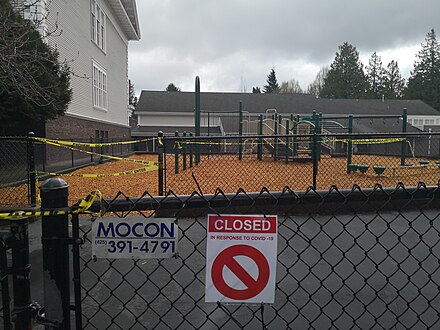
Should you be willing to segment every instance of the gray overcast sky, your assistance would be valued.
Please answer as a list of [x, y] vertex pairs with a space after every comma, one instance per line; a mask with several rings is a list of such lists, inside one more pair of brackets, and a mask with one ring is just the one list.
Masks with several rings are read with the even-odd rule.
[[171, 81], [183, 91], [194, 91], [194, 81], [196, 74], [201, 78], [201, 91], [240, 92], [244, 88], [249, 93], [255, 85], [262, 88], [272, 67], [276, 70], [278, 83], [295, 78], [304, 90], [312, 81], [321, 67], [330, 65], [333, 61], [339, 45], [346, 41], [356, 47], [365, 66], [374, 50], [381, 57], [384, 68], [392, 60], [397, 60], [403, 77], [407, 78], [427, 33], [433, 28], [440, 38], [440, 0], [277, 0], [136, 0], [141, 31], [141, 41], [129, 43], [129, 77], [135, 85], [138, 94], [141, 90], [164, 90]]

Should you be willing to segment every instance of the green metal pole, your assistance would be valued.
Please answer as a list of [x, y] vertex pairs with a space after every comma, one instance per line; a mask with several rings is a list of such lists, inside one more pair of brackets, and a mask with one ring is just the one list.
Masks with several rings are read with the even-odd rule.
[[[405, 159], [407, 151], [407, 141], [406, 139], [401, 142], [401, 164], [399, 165], [404, 166], [405, 164]], [[403, 109], [402, 120], [402, 133], [406, 133], [407, 131], [407, 109], [405, 108]]]
[[297, 143], [298, 125], [300, 118], [298, 114], [295, 119], [293, 125], [293, 131], [294, 137], [292, 138], [293, 148], [293, 156], [297, 156], [297, 151], [298, 147]]
[[315, 131], [318, 135], [318, 142], [316, 146], [317, 150], [317, 156], [319, 162], [321, 158], [321, 143], [322, 137], [321, 139], [322, 129], [321, 125], [322, 117], [322, 113], [319, 113], [316, 117], [316, 122]]
[[263, 116], [261, 113], [259, 116], [259, 123], [258, 134], [260, 137], [259, 136], [258, 147], [258, 160], [262, 160], [263, 146], [263, 137], [262, 139], [263, 131]]
[[276, 136], [277, 136], [278, 132], [278, 125], [277, 114], [274, 114], [273, 118], [274, 130], [274, 136], [275, 134], [274, 140], [273, 153], [273, 157], [276, 162], [277, 158], [277, 154], [278, 150], [277, 146], [278, 144], [278, 140]]
[[290, 134], [290, 129], [289, 125], [290, 123], [288, 119], [286, 122], [286, 148], [285, 159], [285, 163], [288, 164], [289, 157], [290, 151], [290, 145], [289, 138], [288, 134]]
[[[277, 130], [278, 134], [283, 135], [281, 125], [282, 127], [282, 115], [280, 115], [282, 114], [278, 115], [277, 122], [277, 128], [278, 126]], [[281, 144], [279, 143], [283, 140], [282, 139], [281, 137], [278, 141], [279, 144], [277, 149], [278, 151], [279, 154], [280, 152], [280, 148]]]
[[207, 117], [208, 123], [208, 132], [207, 133], [209, 137], [210, 135], [210, 112], [208, 112], [207, 115], [208, 119]]
[[243, 147], [242, 144], [243, 124], [243, 116], [242, 101], [240, 101], [239, 104], [239, 143], [239, 160], [242, 160]]
[[[187, 164], [187, 153], [186, 148], [187, 150], [186, 139], [183, 143], [182, 148], [183, 164], [183, 170], [186, 170]], [[183, 132], [183, 137], [186, 137], [186, 131]]]
[[[200, 137], [200, 87], [200, 78], [196, 75], [195, 82], [195, 135], [196, 137]], [[200, 145], [197, 144], [195, 149], [195, 162], [197, 166], [200, 160]]]
[[[176, 140], [174, 144], [175, 154], [175, 174], [178, 174], [179, 172], [179, 147]], [[177, 131], [175, 131], [175, 137], [177, 137], [179, 136], [179, 132]]]
[[[347, 145], [347, 171], [348, 175], [351, 171], [350, 170], [350, 166], [352, 163], [353, 149], [352, 151], [353, 144], [352, 146], [352, 141], [351, 137], [349, 137]], [[353, 115], [349, 115], [348, 122], [348, 133], [351, 134], [353, 133]]]
[[193, 139], [192, 141], [193, 134], [194, 133], [190, 132], [190, 143], [191, 141], [189, 148], [190, 149], [189, 152], [189, 167], [192, 168], [193, 164], [193, 145], [192, 143]]

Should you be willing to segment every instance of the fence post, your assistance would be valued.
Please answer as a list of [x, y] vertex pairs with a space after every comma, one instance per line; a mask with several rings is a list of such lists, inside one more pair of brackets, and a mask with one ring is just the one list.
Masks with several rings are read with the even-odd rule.
[[259, 124], [258, 133], [259, 137], [258, 146], [258, 160], [262, 160], [263, 146], [263, 137], [262, 139], [263, 131], [263, 116], [261, 113], [259, 116]]
[[278, 117], [276, 113], [275, 113], [273, 118], [274, 130], [274, 140], [273, 153], [273, 157], [275, 161], [277, 160], [278, 146], [278, 141], [277, 137], [278, 131]]
[[[201, 117], [200, 112], [201, 114], [200, 101], [200, 79], [197, 75], [195, 81], [195, 134], [196, 138], [201, 136], [200, 126], [201, 122], [200, 121]], [[195, 164], [198, 165], [200, 161], [200, 144], [197, 144], [195, 149]]]
[[[186, 170], [187, 164], [187, 160], [186, 143], [186, 139], [185, 139], [182, 146], [183, 165], [183, 170]], [[183, 137], [187, 138], [186, 137], [186, 131], [183, 132]]]
[[28, 218], [11, 221], [11, 237], [9, 242], [12, 252], [12, 265], [11, 269], [12, 273], [13, 293], [14, 301], [13, 314], [15, 314], [15, 329], [30, 329], [32, 317], [32, 307], [30, 283], [30, 273], [29, 252]]
[[320, 158], [320, 144], [318, 140], [319, 128], [318, 124], [317, 126], [317, 122], [315, 119], [315, 126], [313, 132], [313, 146], [312, 151], [313, 171], [313, 188], [317, 190], [317, 184], [318, 166]]
[[[179, 172], [179, 147], [176, 139], [174, 144], [175, 158], [175, 174], [178, 174]], [[175, 131], [175, 137], [179, 137], [179, 132], [177, 131]]]
[[158, 165], [159, 163], [158, 170], [158, 195], [163, 197], [164, 193], [164, 147], [163, 132], [159, 130], [158, 135], [157, 151], [158, 153]]
[[193, 139], [192, 141], [193, 134], [194, 133], [190, 132], [190, 142], [189, 159], [189, 167], [192, 168], [193, 166]]
[[2, 304], [3, 326], [5, 330], [9, 330], [13, 328], [11, 321], [10, 301], [11, 301], [9, 294], [9, 286], [8, 271], [7, 248], [6, 244], [0, 238], [0, 272], [1, 290]]
[[347, 172], [348, 174], [351, 173], [350, 165], [352, 164], [353, 149], [352, 138], [351, 134], [353, 133], [353, 115], [349, 115], [348, 122], [348, 132], [350, 135], [348, 139], [347, 148]]
[[239, 142], [238, 140], [239, 146], [239, 160], [242, 160], [243, 150], [242, 142], [243, 128], [243, 114], [242, 101], [240, 101], [239, 104], [239, 133], [238, 131], [239, 137]]
[[104, 139], [101, 135], [100, 142], [101, 145], [100, 150], [100, 156], [99, 163], [102, 164], [104, 159], [103, 156], [104, 152], [104, 148], [102, 144], [104, 143]]
[[[407, 151], [407, 142], [406, 137], [401, 143], [401, 160], [400, 164], [401, 166], [405, 166], [405, 159]], [[407, 131], [407, 109], [405, 108], [403, 109], [402, 120], [402, 133], [406, 133]]]
[[33, 131], [28, 133], [27, 142], [28, 165], [28, 177], [29, 197], [29, 201], [31, 206], [37, 206], [36, 179], [35, 156], [35, 147], [33, 139], [35, 135]]
[[[68, 215], [45, 216], [42, 216], [42, 242], [43, 262], [44, 284], [44, 302], [45, 318], [50, 321], [58, 325], [57, 329], [70, 330], [70, 292], [69, 251], [68, 247], [69, 231]], [[64, 208], [68, 206], [68, 185], [62, 178], [50, 178], [43, 182], [40, 188], [41, 196], [41, 208], [42, 212], [58, 208]]]
[[288, 119], [286, 122], [286, 150], [285, 159], [285, 163], [288, 164], [290, 153], [290, 141], [289, 137], [290, 131], [290, 124]]

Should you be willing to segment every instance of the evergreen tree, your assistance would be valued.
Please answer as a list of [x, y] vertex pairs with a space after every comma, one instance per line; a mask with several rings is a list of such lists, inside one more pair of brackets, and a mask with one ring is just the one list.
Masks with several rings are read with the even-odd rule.
[[135, 95], [135, 91], [134, 84], [129, 79], [129, 105], [131, 105], [135, 107], [136, 109], [137, 103], [137, 97]]
[[363, 66], [359, 59], [359, 54], [356, 49], [356, 48], [347, 42], [340, 46], [339, 47], [339, 54], [337, 51], [336, 56], [324, 81], [324, 85], [321, 91], [320, 97], [337, 98], [361, 98], [365, 97], [368, 85], [363, 70]]
[[420, 99], [440, 111], [440, 45], [436, 38], [436, 34], [433, 28], [427, 35], [425, 39], [426, 44], [422, 44], [422, 48], [416, 56], [416, 60], [414, 64], [414, 68], [409, 78], [406, 96], [412, 99]]
[[263, 92], [266, 93], [278, 93], [280, 89], [280, 88], [277, 81], [276, 74], [274, 68], [272, 68], [268, 76], [267, 77], [267, 86], [266, 84], [263, 88]]
[[252, 92], [253, 93], [261, 93], [261, 89], [257, 86], [258, 87], [253, 87]]
[[387, 65], [387, 69], [385, 70], [384, 83], [384, 87], [383, 94], [385, 98], [390, 99], [402, 98], [405, 86], [405, 81], [402, 77], [397, 62], [393, 60]]
[[177, 87], [173, 84], [175, 83], [170, 83], [166, 88], [165, 90], [169, 92], [179, 92], [181, 91], [180, 88]]
[[378, 99], [382, 98], [384, 90], [385, 70], [382, 65], [381, 57], [374, 52], [369, 60], [369, 64], [366, 68], [366, 76], [369, 87], [367, 92], [367, 96], [371, 98]]
[[15, 135], [20, 135], [29, 130], [39, 129], [47, 119], [54, 119], [64, 114], [71, 100], [72, 92], [70, 85], [70, 70], [67, 64], [59, 62], [59, 53], [43, 41], [40, 34], [37, 30], [37, 23], [24, 20], [19, 13], [15, 12], [7, 0], [0, 0], [0, 54], [0, 134]]

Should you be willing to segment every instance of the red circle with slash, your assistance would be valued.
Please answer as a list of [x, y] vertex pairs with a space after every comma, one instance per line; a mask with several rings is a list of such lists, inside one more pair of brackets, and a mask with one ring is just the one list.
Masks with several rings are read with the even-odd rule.
[[[257, 249], [248, 245], [233, 245], [221, 251], [215, 259], [212, 266], [211, 273], [213, 284], [218, 291], [226, 297], [235, 300], [246, 300], [254, 297], [260, 293], [266, 286], [268, 282], [270, 274], [270, 268], [266, 257]], [[238, 262], [234, 258], [239, 256], [244, 256], [249, 258], [258, 266], [258, 276], [255, 280], [244, 267]], [[244, 289], [236, 289], [227, 284], [223, 276], [223, 270], [225, 266], [248, 288]]]

